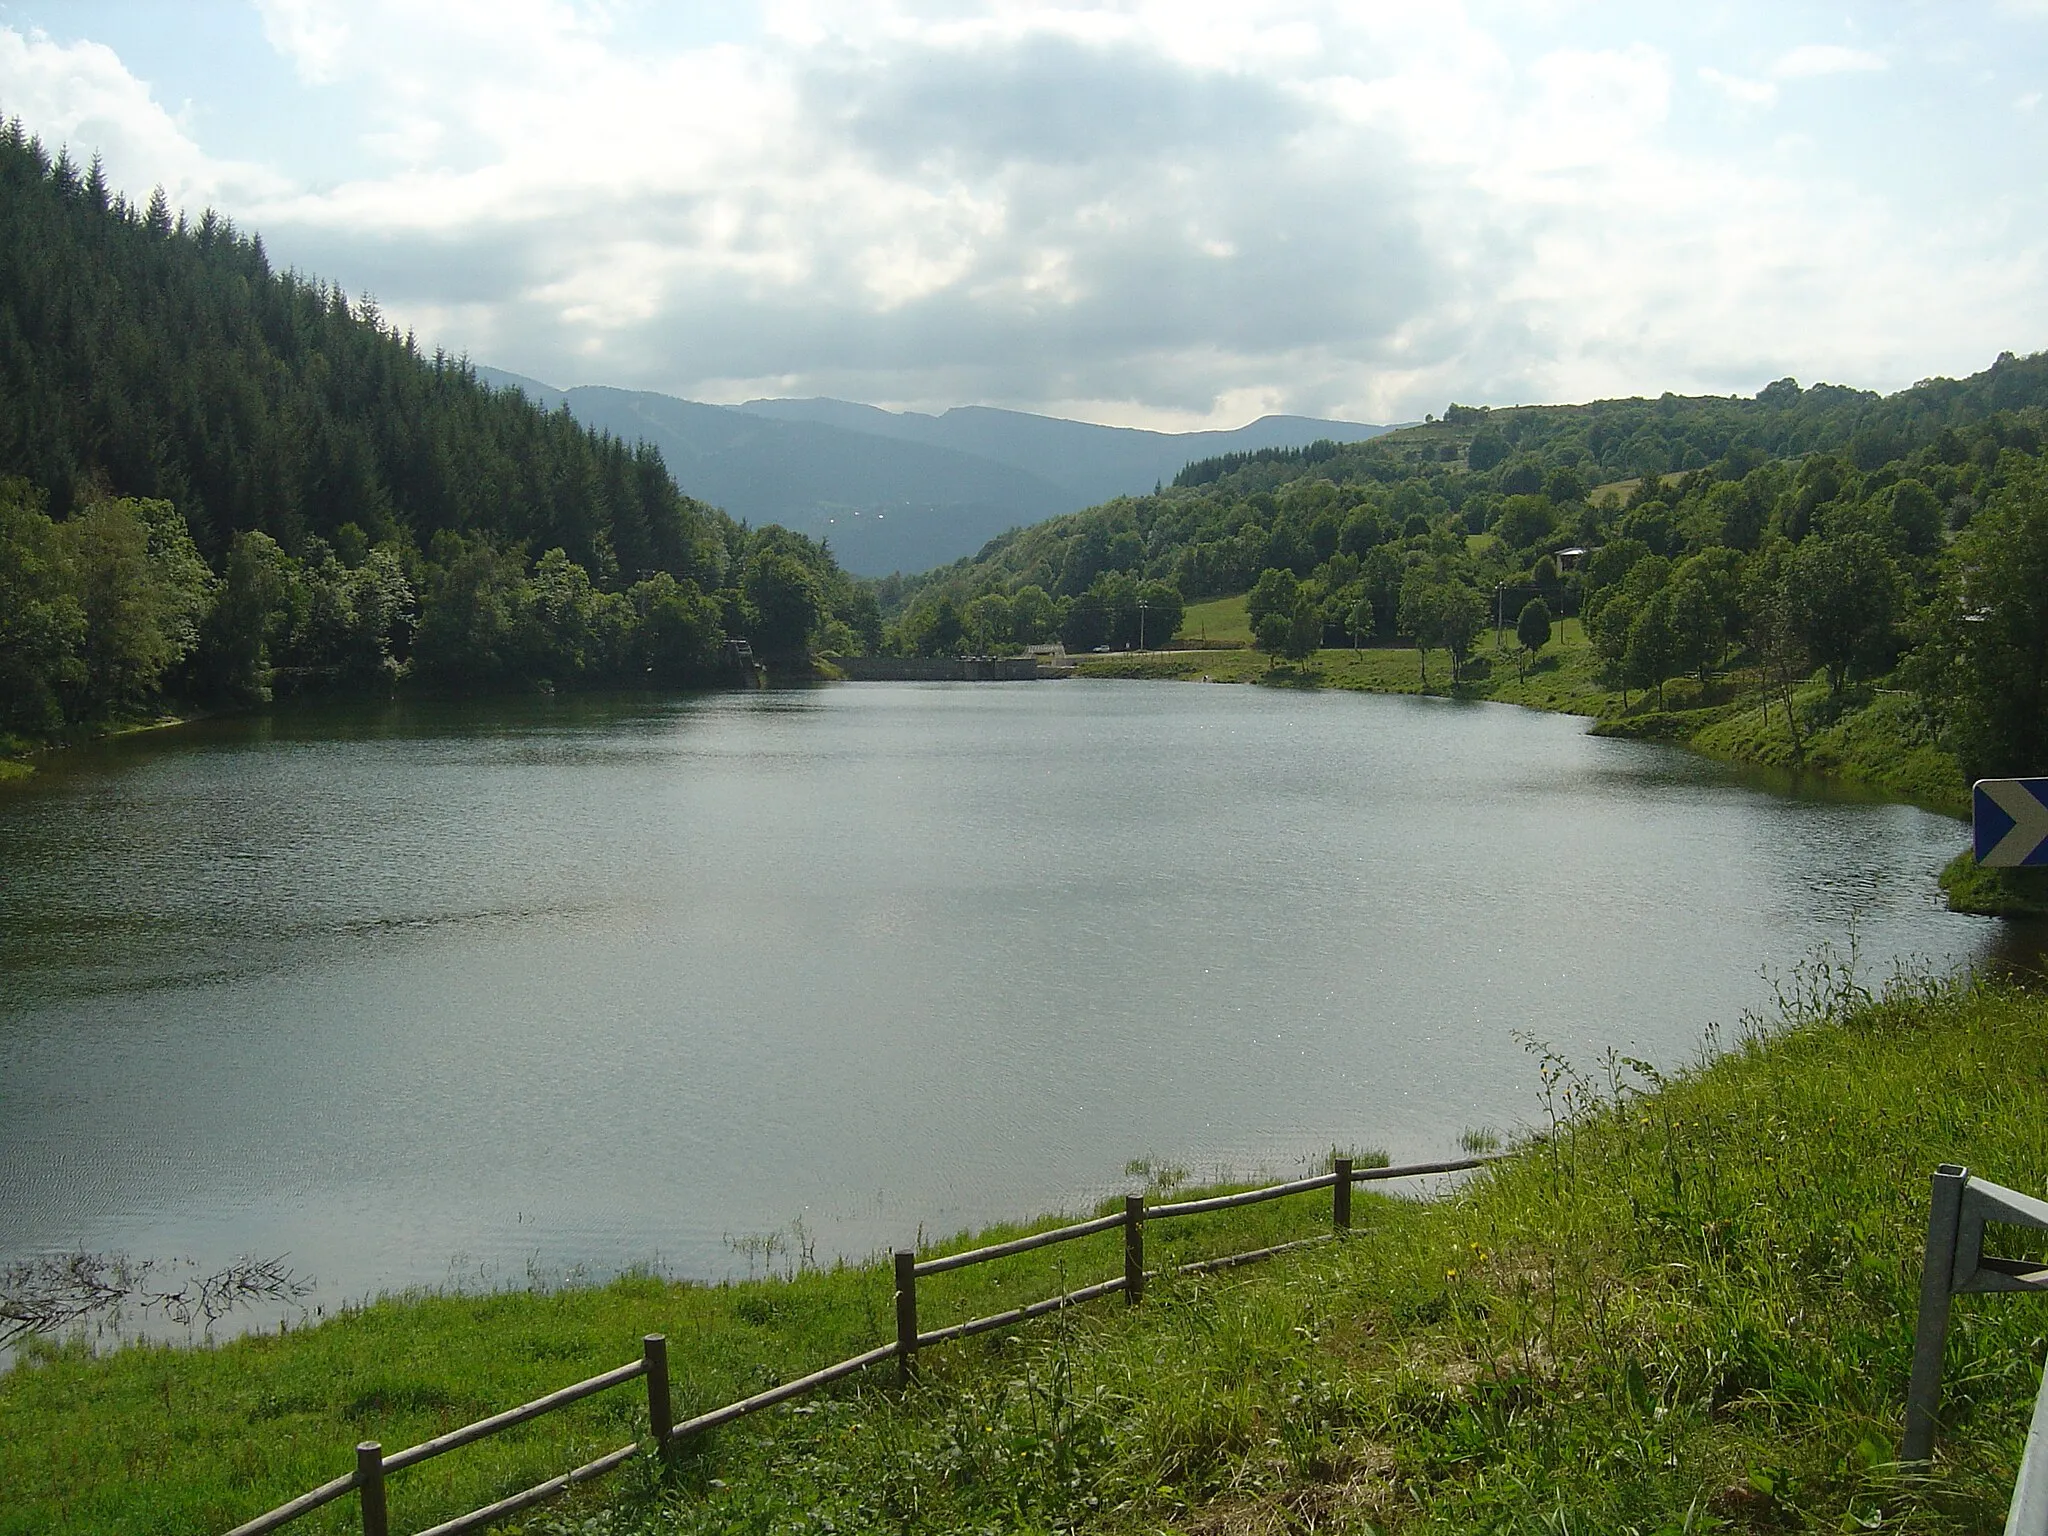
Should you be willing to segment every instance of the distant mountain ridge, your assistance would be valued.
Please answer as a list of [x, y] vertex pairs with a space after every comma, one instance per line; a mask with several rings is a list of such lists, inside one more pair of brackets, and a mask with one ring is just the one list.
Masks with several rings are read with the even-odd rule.
[[1180, 433], [1106, 426], [989, 407], [954, 407], [938, 416], [886, 410], [829, 399], [748, 401], [733, 409], [779, 420], [807, 420], [968, 452], [1038, 474], [1085, 498], [1083, 505], [1150, 490], [1153, 484], [1168, 482], [1190, 463], [1227, 453], [1302, 446], [1321, 439], [1343, 442], [1365, 441], [1392, 428], [1289, 415], [1266, 415], [1241, 428]]
[[1386, 426], [1270, 415], [1239, 429], [1178, 434], [1091, 424], [986, 407], [956, 407], [936, 417], [829, 399], [751, 401], [727, 408], [651, 392], [584, 386], [563, 390], [523, 376], [479, 365], [478, 378], [496, 389], [516, 389], [548, 410], [566, 407], [579, 422], [657, 447], [686, 491], [752, 523], [776, 522], [830, 543], [842, 566], [861, 576], [923, 571], [973, 554], [1000, 533], [1123, 495], [1147, 493], [1194, 461], [1224, 453], [1300, 446], [1321, 439], [1358, 443], [1391, 429]]

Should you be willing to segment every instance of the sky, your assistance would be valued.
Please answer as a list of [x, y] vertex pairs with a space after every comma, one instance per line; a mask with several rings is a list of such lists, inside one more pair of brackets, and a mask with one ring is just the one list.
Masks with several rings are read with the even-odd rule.
[[100, 153], [114, 187], [221, 212], [262, 236], [273, 261], [366, 295], [422, 343], [558, 385], [606, 384], [714, 401], [825, 395], [923, 411], [977, 403], [1171, 430], [1233, 426], [1274, 410], [1374, 422], [1417, 419], [1452, 402], [1496, 405], [1664, 392], [1748, 394], [1785, 375], [1888, 391], [2048, 347], [2048, 0], [1921, 3], [1354, 3], [902, 4], [887, 0], [439, 0], [0, 0], [0, 111], [81, 160]]

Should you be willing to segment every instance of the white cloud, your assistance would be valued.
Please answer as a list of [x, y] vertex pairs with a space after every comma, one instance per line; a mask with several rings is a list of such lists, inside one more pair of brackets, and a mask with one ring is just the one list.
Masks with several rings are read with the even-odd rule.
[[0, 32], [0, 98], [44, 133], [104, 147], [118, 182], [221, 205], [289, 262], [366, 291], [427, 341], [560, 384], [603, 382], [712, 398], [824, 393], [926, 408], [976, 400], [1148, 423], [1229, 424], [1265, 409], [1413, 418], [1454, 398], [1495, 402], [1675, 389], [1747, 390], [1782, 373], [1904, 383], [1967, 348], [2026, 345], [2042, 316], [2040, 243], [1939, 219], [1826, 168], [1815, 140], [1744, 141], [1747, 111], [1715, 113], [1715, 132], [1687, 134], [1677, 81], [1696, 79], [1744, 110], [1772, 105], [1783, 81], [1885, 66], [1879, 54], [1824, 44], [1791, 48], [1755, 79], [1700, 66], [1672, 41], [1532, 48], [1466, 8], [1140, 1], [1112, 10], [1040, 0], [962, 8], [778, 0], [747, 40], [649, 48], [620, 4], [262, 0], [266, 33], [291, 71], [357, 101], [355, 173], [333, 185], [211, 160], [110, 50]]
[[1769, 106], [1777, 100], [1778, 88], [1774, 83], [1731, 75], [1710, 66], [1702, 66], [1697, 70], [1698, 77], [1705, 83], [1724, 94], [1730, 101], [1745, 107]]
[[1779, 57], [1772, 66], [1772, 74], [1781, 80], [1800, 79], [1846, 73], [1881, 71], [1888, 67], [1886, 60], [1874, 53], [1841, 45], [1808, 44], [1793, 48]]
[[163, 185], [173, 205], [193, 209], [214, 203], [226, 208], [257, 202], [288, 184], [282, 176], [264, 167], [211, 159], [107, 46], [90, 40], [60, 45], [41, 33], [0, 27], [0, 108], [43, 139], [52, 153], [65, 146], [81, 164], [98, 152], [111, 185], [144, 202], [153, 186]]
[[324, 83], [336, 76], [338, 65], [352, 40], [346, 16], [320, 4], [318, 0], [259, 0], [258, 7], [266, 38], [279, 53], [293, 62], [300, 78], [308, 83]]

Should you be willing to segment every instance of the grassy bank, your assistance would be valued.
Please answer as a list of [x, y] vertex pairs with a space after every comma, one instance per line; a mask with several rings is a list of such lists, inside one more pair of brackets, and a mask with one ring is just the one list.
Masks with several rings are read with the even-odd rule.
[[1454, 687], [1445, 655], [1433, 652], [1425, 675], [1421, 655], [1411, 647], [1327, 648], [1300, 664], [1275, 664], [1266, 655], [1247, 649], [1163, 651], [1083, 658], [1078, 664], [1079, 675], [1100, 678], [1154, 678], [1404, 694], [1429, 694], [1515, 703], [1565, 713], [1621, 716], [1624, 712], [1622, 696], [1599, 683], [1594, 656], [1573, 621], [1568, 636], [1523, 672], [1509, 655], [1481, 656], [1468, 664], [1466, 678]]
[[[1946, 1159], [2027, 1191], [2048, 1187], [2048, 998], [1995, 988], [1903, 984], [1874, 999], [1820, 967], [1791, 985], [1782, 1019], [1671, 1082], [1624, 1060], [1571, 1064], [1539, 1051], [1531, 1062], [1551, 1130], [1456, 1196], [1430, 1205], [1362, 1200], [1356, 1236], [1257, 1268], [1157, 1284], [1138, 1309], [1111, 1303], [928, 1354], [923, 1384], [899, 1395], [884, 1372], [713, 1434], [664, 1480], [632, 1468], [528, 1524], [536, 1532], [1092, 1530], [1108, 1532], [1904, 1530], [1959, 1533], [1996, 1529], [2016, 1466], [2048, 1328], [2048, 1298], [1989, 1295], [1958, 1300], [1939, 1457], [1929, 1475], [1896, 1467], [1929, 1172]], [[715, 1289], [634, 1278], [587, 1292], [391, 1301], [317, 1328], [205, 1350], [130, 1349], [100, 1361], [49, 1351], [0, 1382], [0, 1531], [152, 1532], [220, 1527], [341, 1469], [356, 1438], [400, 1443], [633, 1356], [641, 1331], [669, 1332], [681, 1405], [697, 1408], [888, 1336], [888, 1282], [876, 1269], [848, 1268]], [[396, 1529], [407, 1529], [621, 1442], [635, 1431], [634, 1390], [406, 1474], [395, 1484]], [[943, 1320], [1117, 1271], [1114, 1233], [1097, 1253], [1055, 1249], [935, 1281], [925, 1304]], [[1328, 1206], [1312, 1196], [1217, 1217], [1164, 1258], [1319, 1229]]]
[[[892, 1284], [886, 1262], [821, 1268], [803, 1262], [800, 1232], [778, 1238], [783, 1277], [715, 1287], [633, 1275], [601, 1287], [474, 1296], [427, 1294], [393, 1297], [295, 1331], [239, 1338], [215, 1347], [132, 1346], [95, 1359], [81, 1346], [31, 1346], [0, 1386], [0, 1533], [163, 1533], [223, 1530], [349, 1469], [355, 1443], [369, 1437], [395, 1450], [637, 1358], [644, 1333], [669, 1335], [678, 1417], [708, 1409], [862, 1351], [893, 1337]], [[645, 1396], [632, 1385], [406, 1473], [393, 1484], [394, 1529], [414, 1530], [565, 1470], [645, 1431]], [[1114, 1233], [947, 1275], [920, 1288], [925, 1328], [998, 1311], [1122, 1272], [1121, 1235]], [[1160, 1228], [1153, 1247], [1168, 1262], [1255, 1248], [1328, 1228], [1327, 1195], [1321, 1206], [1290, 1200]], [[298, 1522], [294, 1531], [351, 1530], [347, 1501]], [[930, 1251], [1017, 1235], [1028, 1228], [1007, 1226]], [[894, 1380], [887, 1365], [872, 1373], [873, 1385]]]
[[1666, 1085], [1627, 1065], [1541, 1063], [1556, 1109], [1573, 1120], [1455, 1200], [1432, 1207], [1380, 1208], [1359, 1238], [1237, 1276], [1164, 1286], [1136, 1312], [1097, 1311], [1017, 1342], [955, 1355], [906, 1401], [871, 1393], [720, 1440], [665, 1488], [611, 1498], [612, 1529], [653, 1533], [828, 1529], [1193, 1531], [1982, 1531], [1999, 1526], [2038, 1377], [2048, 1300], [1973, 1296], [1957, 1303], [1940, 1458], [1929, 1476], [1895, 1466], [1930, 1171], [1947, 1158], [2028, 1190], [2048, 1182], [2048, 1004], [2016, 993], [1908, 987], [1867, 1000], [1822, 971], [1791, 1002], [1788, 1031]]
[[1982, 868], [1976, 864], [1973, 854], [1966, 850], [1945, 868], [1940, 879], [1951, 909], [1981, 915], [2048, 917], [2048, 870], [2038, 869]]

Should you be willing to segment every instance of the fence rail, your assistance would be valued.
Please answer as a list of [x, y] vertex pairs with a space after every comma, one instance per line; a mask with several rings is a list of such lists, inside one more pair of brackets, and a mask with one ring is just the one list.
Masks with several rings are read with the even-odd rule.
[[916, 1262], [915, 1271], [919, 1277], [937, 1274], [1027, 1252], [1039, 1248], [1082, 1238], [1122, 1226], [1127, 1218], [1121, 1211], [1105, 1216], [969, 1251]]
[[[1141, 1302], [1147, 1280], [1159, 1273], [1145, 1268], [1144, 1239], [1146, 1224], [1242, 1206], [1326, 1188], [1333, 1190], [1331, 1233], [1176, 1266], [1173, 1273], [1193, 1275], [1250, 1263], [1333, 1240], [1349, 1230], [1353, 1184], [1466, 1171], [1496, 1160], [1490, 1155], [1434, 1162], [1358, 1169], [1350, 1159], [1334, 1159], [1332, 1173], [1227, 1195], [1148, 1206], [1144, 1195], [1129, 1195], [1118, 1212], [966, 1252], [920, 1260], [913, 1249], [898, 1249], [893, 1256], [897, 1336], [891, 1342], [678, 1423], [673, 1420], [665, 1336], [646, 1335], [642, 1358], [386, 1456], [377, 1441], [357, 1446], [357, 1468], [227, 1532], [224, 1536], [263, 1536], [337, 1499], [358, 1494], [363, 1536], [390, 1536], [385, 1481], [389, 1475], [634, 1380], [646, 1380], [651, 1452], [663, 1455], [684, 1440], [828, 1385], [893, 1357], [902, 1384], [914, 1380], [917, 1352], [1023, 1322], [1121, 1292], [1130, 1306]], [[918, 1328], [917, 1280], [1118, 1229], [1124, 1233], [1124, 1274], [1009, 1310], [927, 1331]], [[469, 1513], [421, 1531], [416, 1536], [458, 1536], [543, 1503], [616, 1468], [644, 1450], [637, 1440], [577, 1468]]]
[[1296, 1193], [1307, 1192], [1355, 1180], [1356, 1176], [1350, 1169], [1349, 1161], [1345, 1160], [1340, 1169], [1332, 1173], [1265, 1187], [1195, 1200], [1164, 1204], [1150, 1208], [1148, 1215], [1156, 1219], [1168, 1219], [1240, 1207], [1260, 1203]]

